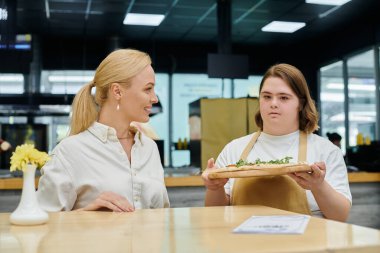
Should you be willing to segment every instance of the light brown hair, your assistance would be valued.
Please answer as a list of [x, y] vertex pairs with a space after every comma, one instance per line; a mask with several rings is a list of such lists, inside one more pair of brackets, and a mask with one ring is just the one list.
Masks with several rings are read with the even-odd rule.
[[[316, 109], [315, 104], [310, 95], [307, 83], [303, 75], [300, 70], [293, 66], [288, 64], [276, 64], [269, 68], [265, 74], [260, 84], [259, 93], [260, 94], [264, 83], [267, 78], [272, 77], [276, 77], [282, 79], [291, 89], [295, 93], [299, 100], [300, 105], [299, 118], [299, 130], [304, 131], [307, 133], [311, 133], [319, 128], [318, 123], [318, 113]], [[260, 110], [255, 114], [255, 120], [258, 127], [263, 131], [263, 122]]]
[[[93, 81], [90, 82], [82, 87], [76, 95], [72, 105], [72, 114], [70, 130], [70, 135], [75, 135], [85, 130], [97, 120], [98, 116], [98, 112], [102, 105], [107, 99], [110, 85], [117, 82], [126, 86], [130, 85], [130, 79], [142, 71], [146, 66], [151, 65], [151, 59], [148, 54], [134, 49], [119, 49], [109, 54], [100, 64], [96, 70]], [[96, 86], [95, 97], [91, 94], [91, 89]]]

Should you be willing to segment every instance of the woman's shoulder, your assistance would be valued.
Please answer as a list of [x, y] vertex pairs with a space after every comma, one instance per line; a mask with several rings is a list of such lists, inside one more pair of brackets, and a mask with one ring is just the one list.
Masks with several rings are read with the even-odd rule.
[[53, 150], [53, 154], [54, 153], [65, 151], [69, 151], [73, 152], [73, 151], [81, 148], [81, 143], [85, 142], [88, 136], [88, 132], [86, 131], [79, 133], [78, 134], [65, 137], [60, 141], [57, 144]]
[[308, 140], [308, 141], [312, 146], [313, 147], [324, 150], [324, 151], [329, 152], [335, 151], [340, 149], [329, 140], [316, 134], [310, 134]]
[[137, 136], [137, 137], [143, 146], [148, 147], [156, 147], [157, 145], [155, 141], [156, 140], [154, 140], [143, 133], [139, 131], [136, 132]]

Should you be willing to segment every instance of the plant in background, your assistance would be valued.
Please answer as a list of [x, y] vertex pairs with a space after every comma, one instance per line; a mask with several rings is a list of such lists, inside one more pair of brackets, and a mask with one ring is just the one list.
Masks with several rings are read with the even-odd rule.
[[24, 145], [17, 146], [15, 151], [12, 154], [10, 161], [11, 164], [10, 171], [20, 170], [25, 171], [27, 164], [31, 164], [36, 166], [37, 168], [41, 168], [50, 158], [48, 154], [45, 152], [39, 151], [35, 148], [33, 144], [22, 144]]

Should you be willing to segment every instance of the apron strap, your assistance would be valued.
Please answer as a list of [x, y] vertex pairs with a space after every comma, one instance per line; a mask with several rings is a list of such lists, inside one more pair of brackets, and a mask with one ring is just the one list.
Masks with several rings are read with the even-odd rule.
[[299, 162], [306, 162], [307, 160], [307, 136], [306, 132], [302, 131], [300, 131], [299, 144], [298, 161]]
[[245, 148], [240, 157], [240, 159], [245, 160], [247, 159], [248, 155], [252, 149], [261, 133], [261, 131], [260, 130], [253, 134], [253, 135], [250, 141], [246, 147]]

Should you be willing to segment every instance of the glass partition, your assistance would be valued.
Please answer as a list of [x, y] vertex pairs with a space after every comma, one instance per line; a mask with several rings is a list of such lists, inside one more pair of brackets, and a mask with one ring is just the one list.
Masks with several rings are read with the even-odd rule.
[[331, 64], [320, 69], [320, 91], [321, 109], [320, 113], [321, 117], [321, 133], [323, 137], [326, 137], [327, 133], [331, 133], [335, 132], [339, 134], [342, 138], [341, 146], [343, 151], [346, 151], [345, 129], [344, 92], [343, 64], [344, 62], [341, 61]]
[[162, 73], [156, 73], [155, 91], [160, 103], [162, 110], [161, 112], [155, 115], [150, 118], [149, 124], [153, 129], [157, 135], [159, 140], [163, 140], [164, 144], [164, 164], [166, 167], [169, 163], [169, 154], [170, 150], [169, 139], [169, 99], [168, 95], [169, 91], [169, 75]]
[[24, 93], [24, 78], [23, 74], [0, 74], [0, 94], [20, 94]]
[[249, 76], [249, 78], [247, 79], [234, 79], [234, 97], [237, 98], [250, 96], [251, 97], [258, 97], [259, 95], [259, 88], [261, 80], [262, 80], [262, 76]]
[[370, 50], [350, 58], [347, 60], [348, 74], [348, 85], [349, 107], [349, 146], [356, 146], [356, 137], [358, 133], [362, 133], [364, 138], [368, 137], [372, 140], [375, 140], [376, 122], [376, 90], [374, 68], [374, 50]]
[[41, 73], [41, 85], [40, 89], [41, 93], [64, 94], [76, 94], [83, 85], [93, 80], [94, 75], [96, 71], [80, 70], [43, 70]]

